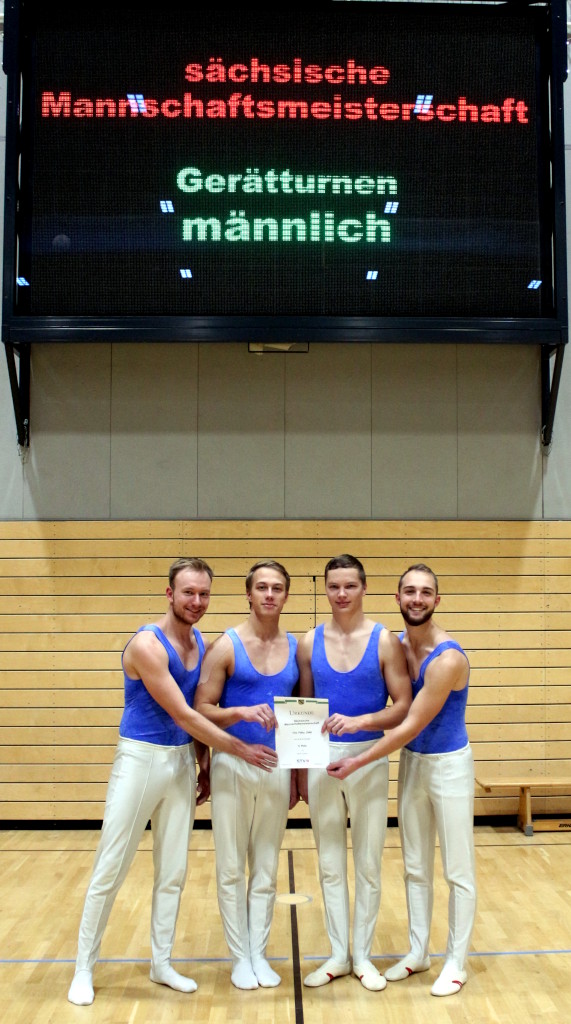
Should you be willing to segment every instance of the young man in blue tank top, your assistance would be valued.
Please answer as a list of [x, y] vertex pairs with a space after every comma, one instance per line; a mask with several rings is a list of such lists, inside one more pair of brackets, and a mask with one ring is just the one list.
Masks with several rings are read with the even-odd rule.
[[430, 968], [429, 939], [433, 902], [433, 875], [436, 831], [440, 842], [444, 874], [450, 890], [448, 940], [443, 969], [430, 990], [434, 996], [448, 996], [460, 991], [468, 978], [465, 968], [476, 909], [475, 859], [473, 838], [474, 784], [473, 758], [464, 722], [470, 669], [465, 651], [432, 618], [439, 601], [437, 577], [429, 567], [419, 563], [406, 570], [399, 582], [396, 598], [406, 624], [402, 639], [413, 687], [413, 702], [405, 720], [364, 754], [328, 766], [331, 777], [343, 778], [402, 746], [399, 768], [399, 819], [404, 863], [408, 913], [410, 952], [384, 974], [389, 981], [399, 981]]
[[[299, 643], [300, 694], [329, 699], [329, 716], [324, 726], [330, 734], [331, 761], [366, 751], [383, 735], [384, 728], [393, 728], [405, 718], [411, 702], [411, 688], [404, 653], [398, 639], [383, 626], [364, 616], [363, 603], [367, 581], [362, 563], [350, 554], [331, 559], [325, 567], [325, 586], [333, 617], [307, 634]], [[306, 987], [318, 987], [351, 972], [349, 896], [347, 882], [347, 819], [349, 815], [355, 870], [355, 895], [353, 929], [353, 971], [367, 990], [381, 991], [387, 983], [370, 959], [381, 894], [381, 861], [387, 824], [388, 758], [373, 763], [345, 782], [330, 777], [324, 769], [309, 769], [307, 784], [302, 771], [297, 782], [303, 797], [306, 793], [318, 853], [320, 877], [332, 956], [303, 980]]]
[[[268, 774], [243, 764], [233, 756], [216, 752], [211, 763], [212, 821], [216, 854], [218, 900], [225, 936], [232, 959], [231, 981], [239, 990], [278, 986], [281, 979], [265, 958], [276, 893], [278, 859], [290, 804], [297, 802], [297, 789], [290, 794], [290, 770], [278, 768]], [[246, 592], [251, 612], [247, 620], [217, 639], [205, 656], [194, 706], [214, 723], [247, 743], [265, 742], [275, 749], [274, 696], [290, 696], [298, 679], [295, 637], [280, 630], [280, 615], [288, 597], [290, 578], [284, 567], [273, 560], [257, 562], [246, 577]], [[249, 880], [246, 892], [246, 860], [249, 867]]]
[[154, 624], [142, 627], [128, 643], [122, 658], [125, 684], [125, 708], [119, 728], [120, 737], [109, 783], [102, 830], [81, 921], [75, 975], [68, 994], [69, 1001], [77, 1005], [90, 1005], [94, 1000], [93, 973], [103, 935], [117, 892], [126, 876], [147, 823], [152, 820], [154, 879], [151, 921], [151, 980], [184, 993], [197, 989], [194, 981], [177, 973], [170, 962], [181, 895], [186, 877], [188, 846], [197, 797], [196, 790], [195, 747], [199, 765], [199, 803], [209, 795], [209, 745], [217, 746], [269, 770], [277, 760], [275, 752], [265, 745], [252, 746], [219, 730], [190, 707], [198, 680], [205, 645], [196, 625], [208, 608], [213, 570], [200, 559], [181, 558], [171, 565], [166, 593], [169, 604], [166, 614]]

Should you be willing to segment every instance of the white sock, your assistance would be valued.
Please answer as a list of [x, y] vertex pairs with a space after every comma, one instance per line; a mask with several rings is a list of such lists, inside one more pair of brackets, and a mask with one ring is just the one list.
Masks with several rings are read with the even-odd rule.
[[249, 960], [242, 960], [235, 963], [232, 970], [231, 979], [232, 983], [236, 987], [243, 990], [252, 990], [258, 988], [258, 981], [251, 964]]
[[258, 982], [261, 987], [277, 987], [281, 982], [281, 978], [271, 967], [267, 960], [263, 958], [260, 958], [252, 961], [252, 968]]
[[150, 978], [155, 983], [166, 985], [174, 990], [186, 993], [191, 993], [197, 990], [197, 985], [195, 981], [178, 973], [169, 963], [156, 966], [151, 965]]
[[76, 972], [72, 981], [68, 994], [68, 1000], [75, 1005], [92, 1005], [94, 998], [94, 992], [92, 978], [92, 971], [83, 969]]

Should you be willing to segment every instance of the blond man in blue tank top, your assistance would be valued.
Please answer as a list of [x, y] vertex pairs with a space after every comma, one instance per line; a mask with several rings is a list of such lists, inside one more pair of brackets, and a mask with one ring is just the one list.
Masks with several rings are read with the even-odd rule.
[[[370, 959], [381, 894], [381, 861], [387, 824], [388, 758], [372, 763], [346, 782], [330, 777], [324, 768], [298, 773], [298, 785], [303, 798], [307, 797], [317, 849], [327, 929], [332, 956], [304, 979], [305, 986], [318, 987], [352, 971], [368, 990], [381, 991], [387, 983]], [[345, 554], [329, 560], [325, 568], [325, 586], [332, 613], [331, 619], [309, 632], [299, 643], [300, 694], [329, 699], [329, 717], [324, 725], [329, 734], [331, 761], [368, 751], [386, 729], [394, 727], [405, 718], [411, 702], [411, 687], [403, 649], [396, 636], [364, 615], [363, 602], [366, 591], [366, 576], [362, 563], [354, 556]], [[352, 962], [350, 950], [350, 915], [347, 879], [347, 820], [349, 815], [355, 872]]]
[[[279, 854], [290, 804], [297, 802], [297, 790], [291, 791], [291, 771], [278, 767], [270, 773], [243, 766], [237, 758], [216, 752], [212, 760], [212, 824], [215, 844], [218, 900], [225, 936], [232, 959], [231, 981], [238, 989], [275, 988], [282, 980], [265, 957], [275, 902]], [[290, 578], [285, 567], [271, 559], [255, 563], [245, 580], [250, 612], [248, 619], [219, 637], [205, 655], [195, 699], [195, 708], [230, 735], [248, 745], [264, 742], [275, 750], [274, 696], [290, 696], [298, 679], [295, 638], [280, 628], [280, 616], [289, 594]], [[250, 870], [246, 888], [246, 862]]]
[[197, 626], [209, 605], [213, 570], [200, 558], [179, 558], [170, 566], [166, 613], [155, 623], [141, 627], [128, 643], [122, 656], [125, 690], [125, 706], [119, 729], [119, 739], [108, 788], [102, 830], [81, 919], [75, 973], [67, 997], [74, 1005], [90, 1005], [94, 999], [93, 974], [104, 931], [117, 894], [126, 876], [149, 818], [152, 824], [154, 879], [151, 917], [151, 980], [187, 994], [196, 990], [196, 982], [173, 969], [171, 958], [180, 899], [186, 878], [189, 836], [193, 825], [197, 786], [195, 757], [199, 764], [199, 803], [209, 796], [209, 745], [218, 746], [270, 770], [277, 757], [267, 745], [253, 746], [222, 732], [190, 707], [197, 684], [205, 645]]
[[423, 563], [411, 566], [400, 578], [396, 598], [406, 625], [401, 640], [406, 654], [414, 698], [406, 720], [364, 753], [329, 766], [329, 775], [342, 779], [402, 746], [399, 768], [399, 824], [401, 832], [409, 922], [410, 953], [384, 973], [388, 981], [399, 981], [430, 968], [429, 939], [433, 902], [433, 876], [436, 832], [439, 836], [444, 875], [450, 889], [448, 942], [443, 967], [430, 992], [437, 997], [458, 993], [468, 979], [465, 968], [476, 909], [475, 860], [473, 838], [474, 786], [473, 758], [466, 731], [465, 718], [470, 666], [464, 650], [432, 618], [439, 601], [437, 576]]

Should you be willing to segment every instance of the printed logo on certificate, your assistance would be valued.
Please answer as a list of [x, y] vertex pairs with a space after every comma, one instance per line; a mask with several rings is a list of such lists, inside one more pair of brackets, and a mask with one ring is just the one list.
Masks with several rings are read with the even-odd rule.
[[325, 767], [330, 763], [329, 734], [322, 731], [323, 724], [329, 715], [329, 703], [327, 699], [298, 697], [274, 697], [274, 712], [277, 723], [275, 734], [279, 768], [304, 768]]

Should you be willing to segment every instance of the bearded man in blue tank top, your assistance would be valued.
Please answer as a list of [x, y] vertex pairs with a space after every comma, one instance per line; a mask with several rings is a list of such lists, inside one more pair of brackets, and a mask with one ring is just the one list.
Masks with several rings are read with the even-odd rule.
[[384, 973], [389, 982], [402, 980], [430, 968], [429, 939], [433, 902], [433, 875], [436, 831], [439, 838], [445, 879], [450, 889], [448, 942], [442, 971], [430, 990], [434, 996], [447, 996], [459, 992], [467, 980], [465, 967], [476, 910], [475, 856], [473, 839], [474, 785], [473, 758], [466, 731], [465, 716], [470, 668], [465, 652], [432, 618], [439, 601], [437, 577], [427, 565], [417, 563], [406, 570], [399, 582], [396, 598], [406, 625], [401, 638], [412, 682], [413, 702], [405, 721], [363, 754], [329, 766], [327, 770], [332, 777], [346, 778], [349, 774], [401, 747], [399, 774], [399, 823], [402, 843], [409, 924], [410, 953]]
[[128, 643], [122, 657], [125, 689], [125, 707], [119, 729], [119, 739], [107, 794], [102, 830], [80, 925], [76, 970], [67, 998], [76, 1005], [90, 1005], [94, 1000], [93, 973], [102, 938], [116, 895], [127, 874], [149, 819], [152, 825], [154, 874], [151, 922], [151, 980], [185, 993], [196, 991], [196, 982], [179, 974], [170, 963], [180, 899], [186, 878], [188, 847], [197, 798], [195, 756], [199, 762], [198, 801], [203, 802], [209, 795], [209, 745], [218, 747], [269, 770], [277, 760], [275, 752], [266, 745], [253, 746], [222, 732], [190, 707], [198, 681], [205, 644], [196, 626], [209, 606], [212, 569], [200, 558], [180, 558], [169, 568], [168, 611], [156, 623], [142, 627]]
[[[381, 894], [381, 862], [387, 824], [388, 758], [373, 762], [348, 781], [331, 778], [323, 768], [298, 773], [298, 787], [303, 798], [307, 797], [317, 848], [327, 930], [331, 946], [331, 957], [303, 980], [307, 987], [318, 987], [352, 971], [366, 989], [382, 991], [387, 983], [370, 959]], [[336, 761], [368, 750], [389, 729], [404, 720], [411, 703], [411, 687], [404, 652], [396, 636], [364, 615], [363, 602], [366, 590], [366, 575], [361, 561], [347, 554], [331, 559], [325, 567], [325, 586], [333, 618], [310, 632], [299, 642], [300, 695], [329, 699], [329, 716], [324, 727], [329, 732], [331, 760]], [[353, 964], [350, 955], [350, 917], [347, 878], [347, 819], [349, 815], [355, 872], [355, 896], [353, 930]]]
[[[291, 789], [291, 771], [277, 768], [269, 774], [244, 766], [235, 757], [215, 752], [212, 762], [212, 824], [215, 843], [218, 899], [225, 936], [232, 959], [231, 981], [239, 990], [279, 986], [281, 979], [265, 958], [276, 894], [278, 860], [289, 808], [298, 801], [297, 789]], [[289, 594], [290, 576], [278, 561], [257, 561], [246, 578], [246, 593], [250, 608], [249, 618], [217, 639], [205, 656], [195, 700], [195, 708], [223, 729], [247, 744], [265, 742], [275, 749], [275, 720], [273, 700], [277, 696], [290, 696], [298, 679], [295, 637], [280, 630], [280, 615]], [[249, 880], [246, 892], [246, 859], [249, 867]]]

